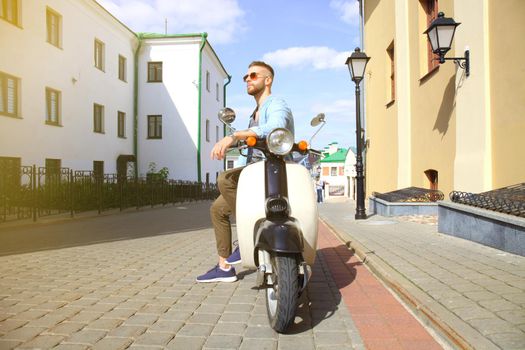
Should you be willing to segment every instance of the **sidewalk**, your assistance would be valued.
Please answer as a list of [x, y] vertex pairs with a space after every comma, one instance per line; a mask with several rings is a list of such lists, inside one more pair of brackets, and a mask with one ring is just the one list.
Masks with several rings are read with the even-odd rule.
[[399, 219], [388, 217], [372, 216], [366, 220], [355, 221], [353, 202], [326, 202], [318, 206], [321, 218], [381, 279], [403, 299], [421, 319], [455, 347], [470, 349], [525, 349], [525, 258], [507, 253], [468, 241], [438, 233], [434, 220], [425, 217], [424, 223], [408, 222], [407, 218]]

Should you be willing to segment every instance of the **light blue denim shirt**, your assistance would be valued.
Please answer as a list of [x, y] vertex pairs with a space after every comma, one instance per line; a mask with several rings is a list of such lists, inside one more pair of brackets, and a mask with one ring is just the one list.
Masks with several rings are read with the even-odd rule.
[[[271, 95], [267, 97], [262, 105], [259, 109], [259, 116], [258, 125], [248, 128], [256, 133], [258, 138], [266, 137], [274, 128], [285, 128], [289, 130], [294, 134], [294, 123], [291, 111], [283, 99]], [[238, 162], [240, 166], [246, 165], [247, 157], [240, 156]]]

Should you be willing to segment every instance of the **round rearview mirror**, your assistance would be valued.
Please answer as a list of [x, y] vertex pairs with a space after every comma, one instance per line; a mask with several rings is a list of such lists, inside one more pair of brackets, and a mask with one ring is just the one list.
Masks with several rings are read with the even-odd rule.
[[234, 121], [236, 117], [234, 110], [230, 108], [226, 107], [218, 111], [218, 117], [220, 121], [228, 125], [232, 124]]
[[325, 114], [323, 113], [319, 113], [317, 116], [312, 119], [310, 124], [311, 124], [312, 127], [318, 126], [320, 124], [325, 122]]

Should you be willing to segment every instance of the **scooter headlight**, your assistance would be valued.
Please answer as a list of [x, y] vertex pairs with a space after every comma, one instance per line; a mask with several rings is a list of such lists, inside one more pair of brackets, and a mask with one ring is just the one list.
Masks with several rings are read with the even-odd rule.
[[294, 139], [292, 134], [289, 130], [282, 128], [278, 128], [273, 130], [268, 134], [267, 139], [267, 143], [269, 151], [277, 155], [284, 155], [288, 154], [291, 150], [294, 143]]

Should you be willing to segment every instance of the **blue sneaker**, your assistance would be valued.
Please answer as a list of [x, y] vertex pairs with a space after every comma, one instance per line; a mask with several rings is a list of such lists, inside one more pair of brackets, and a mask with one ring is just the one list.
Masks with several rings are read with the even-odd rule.
[[237, 281], [237, 278], [235, 270], [232, 266], [229, 271], [225, 271], [220, 268], [218, 264], [206, 273], [202, 275], [197, 277], [196, 282], [233, 282]]
[[229, 265], [241, 263], [241, 256], [239, 247], [237, 247], [230, 256], [226, 259], [226, 263], [231, 264]]

